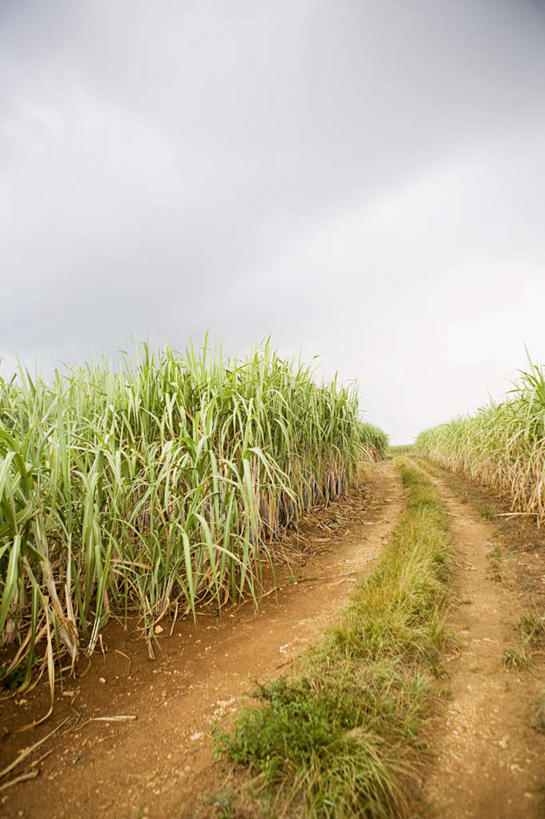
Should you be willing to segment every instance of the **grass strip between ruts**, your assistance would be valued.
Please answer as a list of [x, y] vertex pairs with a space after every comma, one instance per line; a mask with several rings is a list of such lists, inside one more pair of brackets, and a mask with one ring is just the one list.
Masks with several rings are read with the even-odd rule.
[[396, 464], [408, 493], [407, 505], [374, 572], [357, 584], [338, 624], [327, 631], [321, 641], [306, 654], [300, 675], [257, 685], [255, 696], [259, 702], [240, 711], [230, 732], [217, 732], [217, 750], [238, 764], [246, 766], [255, 774], [252, 800], [259, 792], [260, 808], [265, 815], [348, 816], [390, 817], [405, 815], [415, 794], [416, 768], [426, 744], [421, 735], [422, 723], [429, 709], [432, 679], [440, 672], [440, 653], [449, 637], [443, 622], [452, 549], [446, 513], [435, 486], [422, 471], [403, 458]]

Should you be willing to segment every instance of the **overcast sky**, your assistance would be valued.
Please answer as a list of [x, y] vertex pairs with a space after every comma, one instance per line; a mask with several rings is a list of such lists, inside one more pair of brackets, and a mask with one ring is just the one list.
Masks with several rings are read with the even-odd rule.
[[137, 0], [0, 0], [0, 354], [8, 371], [16, 353], [31, 364], [37, 357], [43, 369], [129, 346], [131, 337], [183, 347], [191, 335], [222, 340], [227, 351], [242, 353], [266, 335], [283, 354], [320, 355], [322, 370], [359, 381], [362, 406], [368, 418], [388, 431], [394, 443], [410, 441], [422, 429], [477, 406], [508, 389], [516, 368], [525, 364], [524, 343], [538, 362], [545, 359], [545, 3], [535, 0]]

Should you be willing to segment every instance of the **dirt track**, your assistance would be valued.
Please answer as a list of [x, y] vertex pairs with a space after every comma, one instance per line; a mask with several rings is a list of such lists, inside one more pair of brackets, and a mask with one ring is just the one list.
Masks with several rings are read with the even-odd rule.
[[423, 786], [432, 808], [429, 815], [451, 819], [515, 819], [545, 815], [545, 809], [538, 789], [545, 772], [545, 744], [543, 736], [535, 732], [530, 725], [531, 710], [540, 689], [539, 681], [528, 671], [508, 670], [500, 661], [502, 654], [517, 643], [516, 622], [525, 609], [524, 600], [512, 583], [501, 577], [498, 534], [495, 525], [486, 521], [468, 504], [461, 502], [441, 479], [435, 479], [447, 507], [458, 552], [458, 564], [453, 582], [459, 603], [453, 608], [449, 625], [459, 639], [458, 652], [447, 663], [451, 693], [447, 707], [435, 717], [432, 744], [438, 755], [433, 771]]
[[[61, 732], [42, 747], [53, 752], [41, 765], [43, 775], [7, 791], [0, 809], [0, 816], [49, 817], [135, 817], [138, 811], [149, 817], [191, 816], [203, 792], [214, 787], [215, 777], [210, 738], [211, 719], [230, 714], [240, 696], [249, 690], [249, 678], [277, 674], [279, 668], [287, 667], [332, 619], [350, 591], [356, 578], [371, 568], [401, 511], [403, 494], [391, 464], [370, 466], [370, 480], [346, 502], [334, 505], [312, 517], [301, 529], [299, 564], [279, 574], [280, 591], [267, 597], [257, 615], [250, 604], [223, 619], [201, 617], [195, 626], [191, 621], [176, 625], [173, 636], [161, 635], [162, 659], [148, 661], [143, 646], [118, 630], [109, 633], [107, 655], [95, 657], [89, 674], [77, 685], [67, 679], [64, 687], [75, 694], [58, 703], [55, 714], [48, 724], [25, 735], [25, 742], [34, 742], [74, 710], [83, 717], [72, 733]], [[9, 728], [31, 720], [30, 702], [12, 707], [7, 719]], [[136, 721], [84, 723], [89, 717], [135, 715]], [[3, 743], [1, 768], [13, 759], [17, 746], [9, 738]]]

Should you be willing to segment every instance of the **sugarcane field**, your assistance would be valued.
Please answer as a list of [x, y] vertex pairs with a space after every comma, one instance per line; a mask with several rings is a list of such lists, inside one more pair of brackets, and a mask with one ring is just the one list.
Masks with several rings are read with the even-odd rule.
[[0, 819], [543, 819], [545, 815], [545, 105], [545, 0], [113, 0], [1, 0], [0, 16]]
[[522, 374], [517, 391], [502, 402], [422, 433], [412, 447], [389, 448], [386, 433], [360, 420], [355, 392], [334, 382], [318, 386], [304, 362], [283, 360], [265, 343], [244, 360], [228, 360], [215, 350], [152, 351], [144, 344], [133, 364], [74, 368], [47, 384], [24, 371], [2, 384], [2, 573], [3, 807], [16, 815], [40, 815], [40, 803], [56, 804], [56, 816], [80, 815], [84, 805], [95, 815], [336, 815], [407, 816], [425, 808], [436, 815], [473, 815], [474, 805], [539, 813], [539, 786], [545, 740], [543, 573], [542, 487], [544, 434], [543, 371], [535, 366]]

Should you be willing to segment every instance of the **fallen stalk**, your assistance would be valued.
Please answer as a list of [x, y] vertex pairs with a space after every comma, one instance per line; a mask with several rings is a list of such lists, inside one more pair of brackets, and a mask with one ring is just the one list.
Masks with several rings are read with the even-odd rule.
[[16, 767], [35, 750], [55, 734], [69, 721], [70, 717], [67, 717], [55, 728], [39, 741], [20, 752], [16, 759], [0, 772], [0, 780]]
[[19, 783], [32, 779], [38, 776], [40, 772], [38, 768], [34, 768], [12, 779], [7, 782], [0, 785], [0, 793], [8, 789]]

